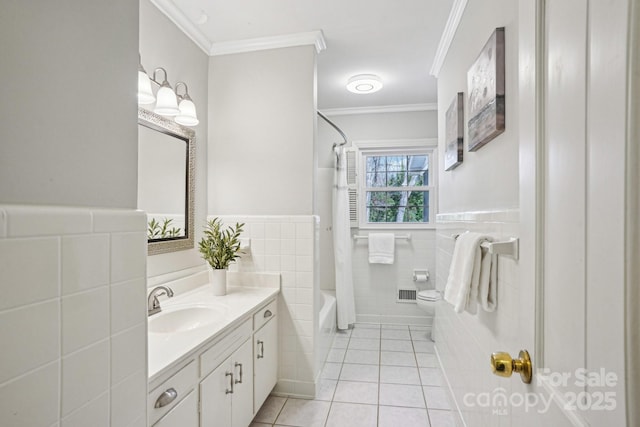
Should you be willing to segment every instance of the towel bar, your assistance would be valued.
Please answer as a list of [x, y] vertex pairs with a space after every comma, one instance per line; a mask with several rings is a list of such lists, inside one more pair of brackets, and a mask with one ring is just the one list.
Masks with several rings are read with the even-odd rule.
[[[487, 241], [481, 243], [481, 247], [488, 249], [489, 253], [499, 255], [503, 255], [511, 257], [518, 261], [519, 253], [519, 239], [513, 237], [506, 241], [489, 242]], [[452, 234], [451, 238], [455, 240], [461, 235], [459, 234]]]
[[[396, 240], [404, 239], [405, 240], [411, 240], [411, 234], [407, 233], [409, 234], [403, 235], [396, 235], [394, 236]], [[366, 239], [368, 239], [368, 236], [366, 235], [354, 235], [351, 237], [355, 240]]]
[[488, 249], [489, 253], [498, 255], [502, 255], [509, 256], [518, 261], [519, 249], [519, 239], [515, 238], [511, 238], [507, 241], [493, 242], [483, 242], [481, 246]]

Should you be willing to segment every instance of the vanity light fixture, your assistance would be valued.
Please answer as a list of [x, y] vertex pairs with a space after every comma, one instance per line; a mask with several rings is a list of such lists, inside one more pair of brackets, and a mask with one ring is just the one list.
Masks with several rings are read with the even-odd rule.
[[358, 94], [368, 94], [373, 93], [379, 91], [383, 87], [382, 80], [377, 75], [369, 74], [362, 74], [353, 76], [349, 79], [346, 87], [350, 92]]
[[142, 105], [150, 104], [154, 103], [156, 99], [152, 92], [151, 83], [150, 79], [142, 65], [140, 60], [139, 64], [138, 75], [138, 103]]
[[195, 126], [200, 122], [197, 118], [195, 105], [190, 97], [188, 93], [188, 88], [185, 82], [177, 82], [176, 85], [176, 94], [180, 85], [184, 86], [185, 95], [177, 95], [179, 100], [179, 114], [173, 119], [178, 123], [185, 126]]
[[[188, 93], [187, 85], [183, 82], [176, 83], [176, 91], [173, 90], [167, 79], [167, 73], [165, 69], [161, 67], [156, 68], [153, 73], [152, 78], [147, 74], [140, 61], [138, 72], [138, 102], [140, 105], [155, 104], [154, 112], [159, 115], [173, 117], [176, 123], [186, 126], [195, 126], [199, 123], [196, 112], [196, 107]], [[152, 90], [151, 82], [159, 86], [155, 97]], [[177, 95], [177, 91], [180, 85], [184, 86], [184, 95]], [[161, 83], [157, 76], [160, 71], [164, 74]]]
[[164, 79], [159, 88], [157, 94], [157, 100], [154, 112], [160, 115], [167, 116], [175, 116], [180, 112], [178, 107], [176, 94], [171, 87], [167, 80], [167, 74], [164, 68], [159, 67], [154, 70], [152, 80], [155, 82], [159, 82], [156, 78], [156, 73], [161, 70], [164, 74]]

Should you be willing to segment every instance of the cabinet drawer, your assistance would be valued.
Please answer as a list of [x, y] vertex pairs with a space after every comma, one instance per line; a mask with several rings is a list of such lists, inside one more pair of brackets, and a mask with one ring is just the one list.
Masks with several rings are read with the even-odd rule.
[[256, 313], [253, 317], [253, 330], [256, 331], [263, 325], [274, 317], [277, 313], [277, 299], [271, 302]]
[[217, 342], [209, 349], [200, 356], [200, 377], [204, 377], [214, 370], [218, 366], [244, 342], [251, 337], [252, 332], [251, 325], [251, 319], [247, 319], [247, 320]]
[[155, 424], [154, 427], [199, 427], [198, 399], [198, 392], [194, 389], [186, 397]]
[[[190, 363], [153, 390], [148, 395], [148, 413], [149, 425], [153, 425], [157, 421], [174, 407], [194, 388], [198, 381], [197, 365], [195, 361], [191, 361]], [[156, 403], [163, 406], [157, 408], [156, 409]]]

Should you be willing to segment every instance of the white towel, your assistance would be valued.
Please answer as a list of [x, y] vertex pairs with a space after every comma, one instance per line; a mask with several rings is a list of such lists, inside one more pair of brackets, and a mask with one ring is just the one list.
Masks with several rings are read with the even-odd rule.
[[496, 288], [497, 286], [497, 255], [488, 253], [488, 250], [483, 249], [479, 287], [479, 293], [478, 297], [483, 309], [488, 312], [492, 312], [496, 310], [497, 302]]
[[[490, 292], [491, 274], [491, 263], [486, 270], [486, 278], [482, 273], [483, 260], [482, 251], [480, 246], [483, 241], [491, 240], [488, 236], [477, 233], [467, 232], [462, 234], [457, 238], [444, 295], [446, 301], [452, 304], [456, 313], [465, 310], [471, 313], [477, 313], [477, 303], [480, 297], [484, 296], [484, 300], [481, 304], [485, 310], [492, 305], [488, 301]], [[486, 254], [489, 264], [492, 258], [491, 254]], [[495, 301], [495, 289], [493, 292], [491, 301]]]
[[369, 262], [371, 264], [394, 264], [395, 239], [395, 235], [392, 233], [370, 233], [368, 236]]

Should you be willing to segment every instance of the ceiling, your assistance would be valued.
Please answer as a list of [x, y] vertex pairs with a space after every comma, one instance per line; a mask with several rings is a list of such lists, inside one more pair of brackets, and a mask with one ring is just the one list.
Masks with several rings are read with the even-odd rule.
[[[317, 73], [318, 85], [318, 109], [323, 110], [415, 105], [417, 109], [433, 106], [436, 102], [436, 79], [429, 73], [454, 0], [243, 0], [239, 1], [217, 0], [151, 0], [194, 40], [200, 40], [199, 45], [211, 45], [321, 30], [327, 47], [319, 53]], [[375, 74], [382, 78], [384, 86], [379, 92], [364, 95], [349, 93], [345, 88], [348, 78], [357, 74]]]

